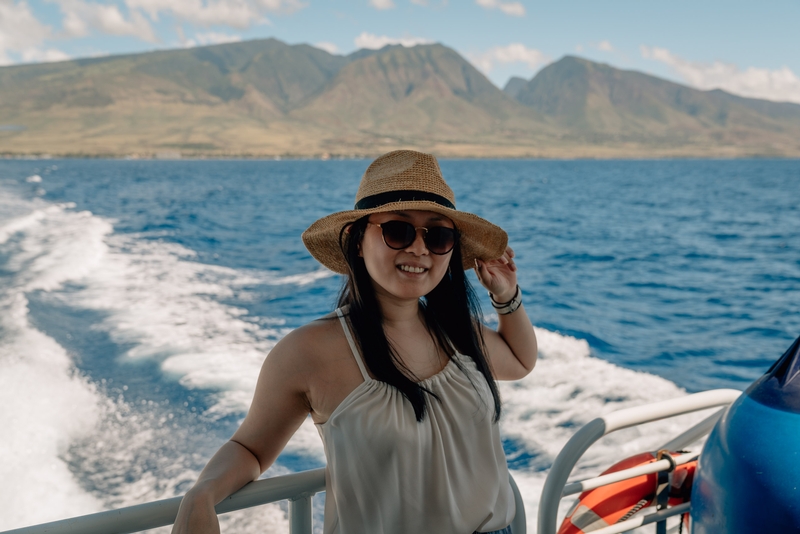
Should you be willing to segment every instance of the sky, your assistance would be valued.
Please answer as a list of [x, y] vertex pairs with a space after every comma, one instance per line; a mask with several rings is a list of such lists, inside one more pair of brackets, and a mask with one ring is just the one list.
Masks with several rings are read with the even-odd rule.
[[743, 96], [800, 103], [800, 1], [678, 0], [657, 2], [642, 0], [565, 0], [548, 2], [513, 0], [0, 0], [0, 65], [8, 65], [196, 46], [272, 37], [290, 44], [308, 43], [336, 54], [348, 54], [360, 48], [379, 48], [387, 44], [412, 45], [437, 42], [457, 50], [501, 89], [512, 75], [530, 79], [542, 68], [566, 55], [575, 55], [621, 68], [641, 71], [700, 89], [723, 89]]

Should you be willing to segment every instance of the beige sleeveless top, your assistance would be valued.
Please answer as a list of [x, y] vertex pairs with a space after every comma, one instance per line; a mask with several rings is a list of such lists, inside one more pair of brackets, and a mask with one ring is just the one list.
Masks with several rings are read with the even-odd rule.
[[364, 380], [337, 407], [326, 422], [317, 425], [324, 444], [327, 459], [324, 534], [467, 534], [500, 530], [510, 524], [515, 514], [515, 505], [497, 423], [493, 422], [494, 404], [489, 387], [471, 359], [456, 354], [464, 372], [451, 360], [439, 373], [419, 383], [438, 395], [441, 402], [429, 397], [427, 412], [423, 422], [417, 422], [413, 408], [395, 388], [368, 375], [341, 309], [336, 311]]

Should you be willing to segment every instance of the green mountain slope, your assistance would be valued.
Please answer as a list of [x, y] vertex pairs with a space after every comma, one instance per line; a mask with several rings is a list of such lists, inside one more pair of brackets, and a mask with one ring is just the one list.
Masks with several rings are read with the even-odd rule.
[[192, 49], [179, 53], [165, 53], [159, 59], [149, 58], [136, 68], [138, 72], [164, 79], [170, 79], [186, 90], [200, 89], [227, 102], [241, 99], [250, 91], [256, 91], [268, 99], [284, 112], [292, 109], [317, 92], [349, 61], [345, 58], [333, 55], [308, 45], [289, 46], [274, 39], [263, 40]]
[[251, 156], [349, 154], [373, 155], [397, 147], [419, 148], [447, 156], [588, 157], [734, 156], [755, 155], [800, 156], [800, 106], [738, 97], [721, 91], [699, 91], [640, 73], [627, 71], [569, 56], [547, 67], [529, 81], [516, 79], [502, 92], [454, 50], [440, 44], [361, 50], [347, 56], [336, 56], [307, 45], [290, 45], [271, 39], [194, 48], [31, 65], [0, 67], [0, 154], [131, 155], [151, 156], [163, 153], [204, 156]]
[[0, 109], [19, 104], [40, 110], [55, 106], [78, 107], [103, 107], [133, 99], [141, 100], [144, 96], [158, 101], [191, 102], [209, 104], [242, 100], [251, 91], [256, 91], [282, 113], [287, 111], [320, 90], [348, 60], [306, 45], [289, 46], [275, 39], [269, 39], [181, 50], [172, 50], [124, 56], [113, 56], [55, 63], [0, 68], [0, 89], [4, 97], [0, 100]]
[[412, 47], [390, 46], [369, 55], [363, 55], [342, 68], [322, 93], [305, 106], [292, 112], [291, 117], [328, 126], [342, 132], [357, 132], [362, 135], [403, 139], [407, 142], [418, 140], [454, 140], [474, 142], [480, 139], [490, 143], [502, 142], [512, 133], [541, 131], [547, 127], [533, 110], [527, 109], [506, 95], [452, 49], [438, 44]]
[[24, 125], [24, 131], [0, 132], [0, 152], [42, 152], [102, 155], [139, 153], [149, 155], [164, 151], [179, 151], [189, 154], [280, 154], [297, 150], [301, 153], [316, 153], [320, 139], [312, 127], [282, 122], [287, 112], [313, 97], [349, 60], [306, 45], [290, 46], [273, 39], [187, 49], [0, 68], [0, 124]]
[[621, 70], [575, 57], [567, 56], [543, 69], [516, 94], [517, 100], [547, 117], [577, 138], [592, 139], [596, 142], [632, 142], [667, 145], [715, 145], [722, 148], [750, 150], [763, 154], [797, 151], [800, 147], [795, 140], [800, 133], [800, 105], [743, 98], [719, 90], [701, 91], [638, 72]]
[[522, 89], [526, 86], [528, 81], [521, 77], [513, 76], [508, 80], [506, 84], [503, 88], [503, 92], [513, 98], [517, 98], [517, 96]]

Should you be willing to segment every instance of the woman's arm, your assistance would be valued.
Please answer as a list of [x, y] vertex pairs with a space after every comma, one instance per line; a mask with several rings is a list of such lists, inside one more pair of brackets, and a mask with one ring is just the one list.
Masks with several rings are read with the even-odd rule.
[[[538, 346], [534, 330], [523, 304], [513, 312], [506, 314], [498, 314], [498, 331], [483, 327], [483, 333], [495, 380], [514, 380], [522, 378], [531, 372], [535, 365], [538, 353]], [[491, 293], [494, 301], [504, 303], [515, 297], [517, 285], [516, 266], [513, 261], [514, 253], [509, 246], [501, 258], [487, 262], [476, 260], [476, 273], [481, 284]]]
[[172, 534], [209, 533], [220, 533], [218, 521], [214, 507], [229, 495], [259, 476], [261, 472], [258, 461], [250, 451], [235, 441], [228, 441], [217, 452], [202, 471], [198, 480], [183, 498], [172, 530]]
[[273, 463], [290, 438], [303, 422], [309, 412], [307, 398], [308, 344], [296, 329], [279, 342], [272, 350], [262, 366], [251, 407], [242, 424], [229, 441], [222, 446], [204, 468], [195, 484], [187, 493], [181, 503], [172, 534], [219, 534], [219, 524], [213, 507], [246, 484], [254, 480]]

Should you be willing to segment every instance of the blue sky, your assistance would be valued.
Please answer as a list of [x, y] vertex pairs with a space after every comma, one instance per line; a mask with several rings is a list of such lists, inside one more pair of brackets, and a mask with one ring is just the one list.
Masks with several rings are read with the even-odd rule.
[[800, 2], [796, 0], [765, 1], [761, 3], [727, 0], [651, 2], [633, 0], [536, 2], [529, 0], [21, 0], [0, 0], [0, 64], [14, 64], [212, 44], [230, 41], [274, 37], [290, 44], [309, 43], [343, 55], [363, 47], [376, 48], [388, 43], [414, 44], [438, 41], [457, 50], [501, 88], [511, 75], [529, 79], [542, 67], [569, 53], [622, 68], [639, 70], [702, 89], [721, 88], [741, 95], [800, 103]]

